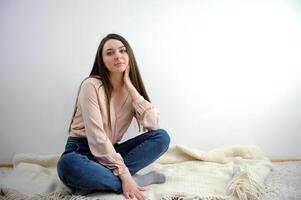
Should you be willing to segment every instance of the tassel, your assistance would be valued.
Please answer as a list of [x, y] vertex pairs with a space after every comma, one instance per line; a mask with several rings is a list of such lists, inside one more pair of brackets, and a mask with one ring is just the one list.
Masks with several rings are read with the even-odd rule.
[[160, 200], [225, 200], [225, 198], [218, 196], [206, 196], [202, 197], [197, 195], [197, 196], [186, 195], [182, 194], [184, 195], [173, 195], [171, 196], [167, 195], [161, 198]]
[[227, 188], [228, 194], [229, 192], [228, 198], [230, 199], [234, 196], [236, 195], [239, 199], [240, 200], [257, 200], [261, 199], [264, 193], [264, 187], [260, 182], [256, 180], [255, 174], [250, 172], [249, 170], [245, 170], [240, 167], [238, 171], [234, 176], [234, 177], [229, 184]]

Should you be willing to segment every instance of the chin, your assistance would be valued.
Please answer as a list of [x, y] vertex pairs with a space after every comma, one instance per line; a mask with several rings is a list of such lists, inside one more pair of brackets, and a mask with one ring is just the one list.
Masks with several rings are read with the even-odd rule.
[[126, 67], [121, 67], [123, 68], [119, 69], [121, 72], [125, 72], [126, 71]]
[[120, 69], [116, 69], [115, 72], [116, 72], [119, 73], [117, 72], [121, 73], [125, 72], [126, 68], [118, 68]]

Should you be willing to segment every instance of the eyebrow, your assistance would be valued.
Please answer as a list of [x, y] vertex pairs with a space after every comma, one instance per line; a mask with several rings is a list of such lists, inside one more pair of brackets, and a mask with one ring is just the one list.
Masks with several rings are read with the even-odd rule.
[[[118, 49], [127, 48], [125, 46], [121, 46], [119, 47], [118, 48]], [[114, 49], [110, 48], [108, 49], [104, 50], [106, 51], [110, 51]]]

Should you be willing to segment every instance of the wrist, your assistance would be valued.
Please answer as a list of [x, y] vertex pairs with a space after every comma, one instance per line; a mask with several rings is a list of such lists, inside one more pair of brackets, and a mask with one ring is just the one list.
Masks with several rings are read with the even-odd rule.
[[126, 181], [132, 178], [132, 177], [130, 173], [122, 173], [124, 174], [120, 174], [119, 177], [120, 178], [122, 182]]
[[133, 100], [137, 100], [138, 98], [140, 101], [141, 96], [131, 82], [130, 84], [126, 84], [127, 89], [129, 93]]
[[126, 88], [130, 91], [131, 89], [132, 91], [134, 87], [135, 88], [130, 80], [128, 79], [129, 80], [125, 81]]

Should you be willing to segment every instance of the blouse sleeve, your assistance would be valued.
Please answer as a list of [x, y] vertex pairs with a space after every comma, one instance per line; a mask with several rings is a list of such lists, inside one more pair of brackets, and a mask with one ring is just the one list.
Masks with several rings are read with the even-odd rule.
[[139, 124], [145, 128], [149, 130], [155, 130], [159, 128], [159, 113], [153, 105], [142, 97], [141, 95], [139, 98], [133, 100], [133, 106], [135, 110], [135, 116]]
[[78, 99], [79, 107], [81, 108], [85, 129], [86, 135], [91, 152], [100, 163], [111, 169], [116, 176], [121, 174], [130, 173], [124, 163], [123, 159], [120, 154], [116, 152], [110, 140], [106, 134], [104, 130], [103, 124], [103, 120], [101, 114], [100, 107], [98, 101], [98, 94], [97, 89], [90, 81], [86, 81], [82, 84]]

